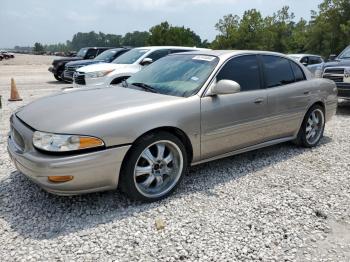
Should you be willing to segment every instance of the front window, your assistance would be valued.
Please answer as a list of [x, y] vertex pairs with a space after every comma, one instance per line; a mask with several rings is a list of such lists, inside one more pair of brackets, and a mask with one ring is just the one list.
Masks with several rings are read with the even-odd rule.
[[136, 62], [139, 58], [149, 51], [149, 49], [133, 49], [127, 52], [115, 59], [112, 63], [119, 64], [132, 64]]
[[339, 56], [340, 59], [350, 59], [350, 47], [347, 47]]
[[95, 60], [104, 61], [110, 61], [111, 58], [114, 57], [117, 52], [117, 50], [107, 50], [103, 52], [97, 56], [96, 56]]
[[215, 68], [219, 60], [218, 57], [206, 55], [172, 55], [163, 58], [152, 64], [134, 75], [127, 80], [128, 87], [135, 85], [139, 86], [140, 83], [151, 87], [155, 92], [168, 95], [183, 97], [188, 97], [194, 95], [201, 88]]
[[84, 58], [88, 50], [87, 48], [82, 48], [82, 50], [81, 48], [77, 54], [78, 57], [80, 57]]

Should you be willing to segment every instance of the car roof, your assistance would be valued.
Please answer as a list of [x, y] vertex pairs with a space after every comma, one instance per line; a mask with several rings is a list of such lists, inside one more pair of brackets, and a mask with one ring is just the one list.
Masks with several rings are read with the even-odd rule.
[[[250, 54], [259, 54], [272, 55], [284, 57], [289, 58], [289, 57], [284, 54], [280, 53], [267, 51], [247, 50], [213, 50], [207, 49], [205, 50], [193, 51], [187, 52], [184, 54], [193, 55], [202, 55], [215, 56], [220, 58], [221, 59], [226, 59], [233, 56], [237, 55]], [[174, 54], [172, 55], [177, 55], [175, 54]]]
[[145, 46], [143, 47], [138, 47], [134, 49], [148, 49], [153, 50], [170, 49], [187, 50], [191, 49], [196, 50], [211, 50], [209, 49], [193, 47], [177, 46]]
[[288, 54], [288, 56], [302, 57], [306, 56], [310, 56], [321, 57], [320, 55], [308, 54]]
[[112, 49], [116, 47], [114, 47], [84, 47], [81, 49]]

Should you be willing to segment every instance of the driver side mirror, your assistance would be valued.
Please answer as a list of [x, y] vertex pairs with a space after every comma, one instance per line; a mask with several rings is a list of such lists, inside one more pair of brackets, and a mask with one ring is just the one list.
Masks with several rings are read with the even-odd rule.
[[305, 66], [308, 66], [308, 63], [307, 62], [303, 62], [301, 63]]
[[240, 86], [237, 82], [230, 80], [225, 80], [225, 79], [217, 82], [216, 84], [212, 85], [207, 95], [210, 96], [223, 95], [228, 94], [232, 94], [237, 93], [241, 91], [241, 87]]
[[334, 61], [337, 57], [337, 55], [333, 54], [332, 53], [329, 57], [330, 62], [331, 61]]
[[146, 66], [153, 63], [153, 59], [149, 58], [145, 58], [139, 63], [143, 66]]

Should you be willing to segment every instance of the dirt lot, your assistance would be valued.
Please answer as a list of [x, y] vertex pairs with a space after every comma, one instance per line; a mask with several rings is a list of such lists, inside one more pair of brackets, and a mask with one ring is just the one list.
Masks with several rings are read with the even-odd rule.
[[[9, 116], [17, 108], [39, 97], [57, 92], [70, 85], [58, 83], [47, 70], [54, 57], [42, 56], [17, 55], [15, 59], [0, 62], [0, 92], [2, 96], [0, 146], [0, 256], [3, 261], [97, 261], [156, 261], [253, 261], [350, 261], [350, 103], [341, 102], [338, 113], [327, 126], [321, 145], [313, 149], [302, 149], [288, 143], [205, 164], [191, 169], [174, 195], [165, 200], [150, 204], [132, 203], [118, 192], [109, 192], [72, 197], [57, 197], [44, 192], [15, 170], [6, 153], [6, 137], [9, 127]], [[15, 79], [23, 102], [8, 102], [11, 76]], [[162, 231], [155, 228], [155, 219], [164, 219], [165, 227]], [[47, 117], [43, 108], [43, 117]]]

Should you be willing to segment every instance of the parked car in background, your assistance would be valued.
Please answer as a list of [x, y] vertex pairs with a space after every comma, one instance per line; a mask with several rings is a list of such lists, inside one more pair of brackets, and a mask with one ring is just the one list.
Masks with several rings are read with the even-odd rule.
[[106, 87], [106, 86], [118, 84], [140, 70], [144, 67], [163, 57], [173, 53], [192, 51], [202, 49], [188, 47], [168, 46], [150, 46], [148, 47], [143, 47], [135, 48], [118, 57], [111, 63], [101, 63], [80, 68], [79, 69], [74, 76], [73, 87], [77, 88], [86, 87]]
[[[8, 142], [8, 151], [18, 170], [49, 192], [62, 195], [71, 195], [119, 188], [131, 198], [146, 201], [154, 201], [166, 197], [176, 188], [189, 165], [194, 165], [291, 140], [302, 147], [315, 147], [323, 136], [325, 124], [337, 111], [337, 91], [335, 83], [326, 79], [314, 78], [308, 70], [282, 54], [254, 51], [200, 51], [168, 55], [135, 74], [123, 83], [124, 88], [101, 88], [81, 89], [74, 92], [59, 94], [40, 99], [21, 108], [11, 116], [11, 130]], [[43, 118], [42, 111], [48, 116]]]
[[321, 77], [332, 80], [336, 83], [338, 90], [338, 97], [345, 99], [350, 99], [350, 46], [348, 46], [338, 56], [334, 55], [330, 55], [330, 60], [318, 67], [316, 75], [317, 77]]
[[109, 63], [116, 59], [117, 57], [130, 50], [130, 48], [116, 48], [114, 49], [110, 49], [105, 51], [94, 58], [95, 59], [81, 60], [68, 62], [65, 66], [65, 71], [64, 69], [63, 77], [64, 81], [69, 82], [73, 82], [73, 76], [77, 69], [88, 65], [102, 63]]
[[10, 53], [6, 51], [0, 51], [0, 53], [4, 59], [7, 59], [14, 58], [14, 54], [12, 53]]
[[65, 67], [66, 63], [73, 61], [89, 59], [93, 59], [98, 55], [109, 49], [113, 48], [111, 47], [88, 47], [80, 49], [76, 56], [56, 59], [53, 61], [52, 65], [48, 70], [54, 75], [55, 79], [59, 81], [63, 81], [63, 74]]
[[308, 68], [314, 76], [317, 69], [324, 61], [322, 57], [318, 55], [306, 54], [290, 54], [289, 57], [299, 62]]

